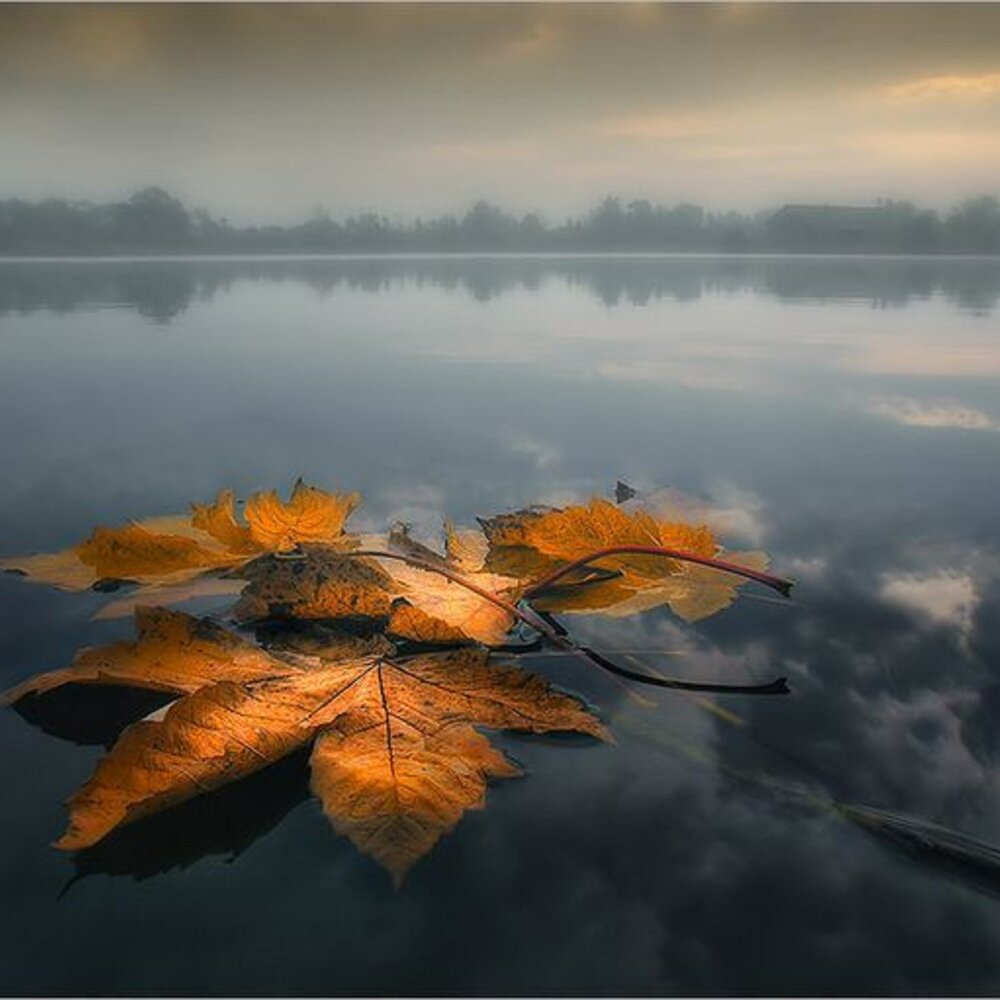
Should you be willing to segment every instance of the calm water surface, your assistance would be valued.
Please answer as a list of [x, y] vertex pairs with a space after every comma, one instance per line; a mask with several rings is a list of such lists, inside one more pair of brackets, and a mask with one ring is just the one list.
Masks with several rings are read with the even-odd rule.
[[[672, 650], [671, 674], [738, 682], [788, 675], [794, 693], [784, 699], [718, 699], [734, 716], [714, 715], [689, 697], [660, 693], [644, 708], [608, 677], [563, 656], [530, 664], [591, 702], [618, 735], [615, 747], [557, 738], [496, 737], [529, 777], [492, 786], [486, 811], [472, 813], [414, 870], [402, 889], [331, 829], [309, 794], [301, 757], [145, 825], [76, 860], [47, 846], [62, 830], [62, 802], [89, 774], [109, 733], [146, 709], [109, 691], [76, 693], [40, 717], [1, 713], [0, 992], [24, 994], [511, 994], [1000, 993], [1000, 879], [927, 863], [841, 819], [829, 804], [836, 798], [930, 820], [1000, 845], [1000, 262], [873, 259], [485, 259], [0, 263], [0, 554], [55, 550], [83, 538], [94, 525], [184, 510], [189, 501], [307, 481], [365, 494], [356, 525], [375, 528], [399, 517], [432, 534], [444, 510], [460, 521], [524, 505], [608, 495], [619, 477], [642, 490], [668, 485], [711, 499], [729, 512], [730, 548], [765, 547], [776, 570], [798, 579], [795, 602], [766, 601], [763, 590], [693, 628], [660, 611], [615, 623], [573, 618], [575, 634], [598, 647]], [[0, 575], [2, 685], [68, 662], [77, 647], [130, 635], [130, 623], [90, 620], [106, 596], [65, 594]]]

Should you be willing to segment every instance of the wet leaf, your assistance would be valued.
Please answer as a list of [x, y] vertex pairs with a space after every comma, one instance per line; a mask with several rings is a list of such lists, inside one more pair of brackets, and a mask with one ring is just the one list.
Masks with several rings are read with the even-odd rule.
[[392, 604], [386, 629], [388, 634], [396, 638], [424, 644], [435, 645], [464, 644], [472, 641], [461, 628], [450, 624], [416, 607], [404, 598], [398, 598]]
[[399, 590], [392, 577], [372, 560], [351, 557], [336, 549], [321, 545], [303, 545], [300, 552], [291, 558], [274, 555], [259, 557], [244, 568], [243, 575], [250, 582], [233, 610], [238, 621], [255, 621], [271, 619], [332, 620], [347, 618], [383, 619], [388, 617], [391, 605]]
[[361, 634], [318, 623], [295, 623], [290, 627], [257, 634], [265, 649], [276, 651], [276, 655], [286, 657], [292, 654], [300, 658], [310, 658], [317, 661], [340, 661], [380, 655], [389, 656], [395, 652], [396, 646], [379, 631]]
[[488, 779], [516, 775], [520, 770], [472, 726], [533, 732], [572, 731], [606, 739], [604, 727], [580, 702], [514, 666], [492, 665], [487, 651], [476, 648], [393, 660], [381, 654], [357, 656], [358, 642], [328, 636], [306, 649], [320, 653], [308, 665], [275, 657], [208, 621], [157, 608], [138, 614], [139, 639], [83, 652], [71, 667], [45, 675], [10, 692], [12, 699], [70, 682], [117, 683], [187, 693], [165, 709], [127, 728], [69, 804], [70, 824], [56, 846], [73, 850], [87, 848], [119, 827], [249, 775], [317, 738], [312, 757], [312, 786], [336, 829], [389, 870], [397, 880], [472, 808], [483, 807]]
[[105, 579], [139, 582], [175, 583], [188, 579], [210, 568], [225, 568], [239, 561], [237, 557], [215, 546], [209, 535], [202, 542], [189, 534], [167, 533], [151, 530], [145, 523], [137, 522], [118, 528], [99, 527], [82, 543], [60, 553], [8, 558], [0, 561], [1, 568], [21, 573], [36, 582], [48, 583], [64, 589], [84, 590]]

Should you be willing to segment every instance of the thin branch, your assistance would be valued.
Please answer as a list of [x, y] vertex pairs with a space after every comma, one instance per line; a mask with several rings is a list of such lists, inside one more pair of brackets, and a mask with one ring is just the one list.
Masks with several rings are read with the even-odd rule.
[[[477, 585], [445, 565], [433, 563], [418, 557], [381, 550], [362, 549], [343, 553], [349, 556], [397, 560], [429, 572], [436, 573], [465, 588], [498, 607], [543, 635], [556, 647], [575, 654], [612, 673], [635, 682], [660, 687], [682, 690], [711, 691], [720, 693], [757, 694], [788, 694], [786, 678], [779, 678], [767, 684], [755, 685], [731, 685], [682, 681], [635, 672], [619, 666], [591, 649], [577, 645], [555, 621], [528, 608], [522, 608]], [[662, 554], [662, 550], [654, 550], [653, 554]], [[598, 557], [608, 552], [597, 553]]]
[[529, 586], [523, 595], [527, 598], [550, 587], [569, 574], [600, 559], [619, 554], [634, 554], [651, 555], [694, 563], [737, 575], [763, 584], [787, 597], [793, 585], [793, 581], [727, 561], [664, 547], [636, 545], [620, 545], [598, 550], [579, 558], [547, 575]]

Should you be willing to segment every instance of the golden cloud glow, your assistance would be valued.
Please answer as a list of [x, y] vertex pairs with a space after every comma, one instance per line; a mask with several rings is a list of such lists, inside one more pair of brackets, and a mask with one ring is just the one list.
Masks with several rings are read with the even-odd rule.
[[623, 138], [645, 140], [662, 140], [683, 139], [708, 134], [716, 130], [718, 124], [705, 115], [681, 115], [668, 113], [652, 114], [629, 115], [604, 122], [597, 130], [601, 136], [609, 138]]
[[928, 77], [890, 86], [886, 90], [886, 94], [892, 102], [917, 102], [947, 98], [982, 98], [1000, 95], [1000, 71], [991, 73], [943, 75]]

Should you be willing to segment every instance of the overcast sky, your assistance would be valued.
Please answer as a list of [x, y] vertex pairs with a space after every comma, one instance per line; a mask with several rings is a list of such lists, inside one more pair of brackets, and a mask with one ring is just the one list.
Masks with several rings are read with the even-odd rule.
[[236, 220], [300, 218], [322, 205], [335, 215], [371, 208], [407, 217], [463, 207], [480, 195], [516, 211], [539, 210], [551, 219], [581, 210], [606, 193], [752, 210], [788, 201], [867, 202], [887, 194], [941, 207], [970, 194], [1000, 191], [1000, 4], [637, 4], [537, 5], [408, 4], [138, 5], [2, 4], [0, 13], [0, 196], [114, 198], [152, 182]]

